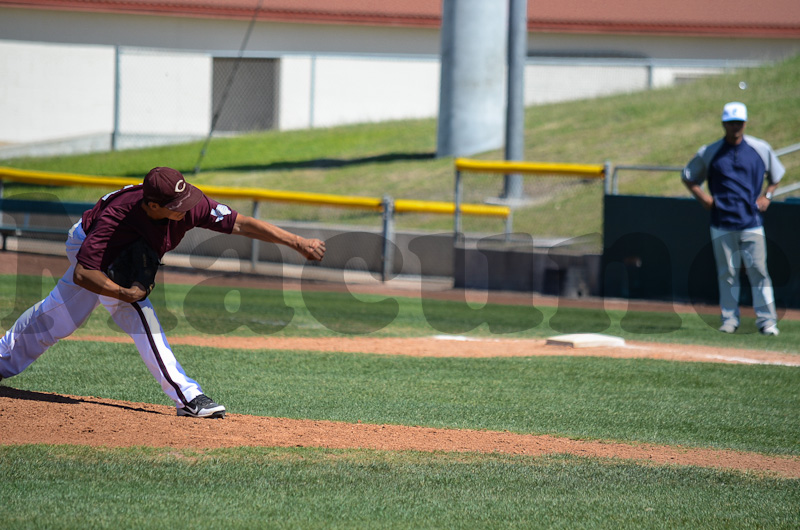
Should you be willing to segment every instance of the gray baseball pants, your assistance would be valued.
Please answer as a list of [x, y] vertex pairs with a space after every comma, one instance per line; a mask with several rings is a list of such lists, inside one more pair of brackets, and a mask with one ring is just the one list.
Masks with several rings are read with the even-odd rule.
[[756, 318], [756, 325], [761, 329], [776, 324], [777, 318], [773, 287], [767, 268], [765, 235], [763, 227], [739, 231], [728, 231], [711, 227], [711, 238], [717, 269], [722, 324], [731, 324], [738, 327], [740, 319], [739, 303], [740, 287], [739, 273], [742, 263], [752, 288], [753, 306]]

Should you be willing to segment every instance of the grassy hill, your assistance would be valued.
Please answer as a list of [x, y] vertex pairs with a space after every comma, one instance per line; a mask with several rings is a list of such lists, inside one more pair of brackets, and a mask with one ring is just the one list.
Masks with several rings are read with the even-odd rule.
[[[778, 64], [737, 71], [675, 87], [575, 102], [529, 107], [526, 112], [525, 157], [530, 161], [585, 163], [684, 165], [700, 145], [722, 136], [719, 117], [723, 103], [733, 100], [743, 101], [749, 108], [748, 133], [762, 138], [778, 148], [800, 142], [800, 56]], [[286, 132], [273, 131], [230, 138], [213, 138], [199, 174], [191, 178], [194, 183], [372, 196], [390, 195], [396, 198], [453, 200], [453, 159], [435, 158], [436, 120], [430, 119]], [[578, 236], [602, 231], [602, 186], [561, 179], [526, 179], [526, 193], [536, 201], [514, 213], [514, 229], [538, 235]], [[201, 141], [174, 146], [89, 155], [15, 159], [5, 164], [14, 167], [98, 175], [142, 177], [153, 165], [170, 165], [192, 176], [202, 145]], [[377, 226], [381, 219], [375, 213], [277, 205], [262, 208], [264, 217], [274, 220], [315, 220]], [[674, 173], [625, 173], [620, 182], [620, 193], [688, 196]], [[452, 219], [440, 216], [407, 215], [398, 220], [398, 228], [452, 230]], [[477, 202], [498, 195], [502, 188], [502, 177], [472, 179], [467, 199]], [[97, 189], [57, 189], [56, 193], [64, 199], [94, 201], [98, 196]], [[800, 152], [783, 157], [788, 171], [783, 183], [800, 181]], [[466, 226], [467, 230], [500, 231], [503, 225], [495, 221], [471, 220]], [[503, 152], [484, 152], [476, 158], [501, 159]], [[6, 196], [30, 187], [6, 185]], [[242, 201], [232, 205], [248, 213], [250, 205]], [[747, 83], [746, 91], [739, 88], [740, 80]]]

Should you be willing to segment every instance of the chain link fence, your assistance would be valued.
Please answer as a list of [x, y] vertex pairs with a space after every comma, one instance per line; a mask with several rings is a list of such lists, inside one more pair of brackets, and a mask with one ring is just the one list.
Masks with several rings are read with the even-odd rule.
[[[599, 230], [602, 226], [602, 210], [605, 176], [608, 168], [604, 166], [586, 166], [563, 164], [509, 163], [486, 163], [467, 161], [456, 161], [456, 189], [459, 202], [508, 205], [512, 215], [505, 221], [475, 217], [456, 218], [454, 229], [464, 241], [490, 239], [509, 242], [517, 240], [545, 248], [561, 245], [570, 240], [580, 238], [589, 251], [599, 251], [601, 247]], [[521, 186], [515, 196], [508, 196], [509, 190], [516, 188], [509, 185], [510, 179], [520, 179]]]

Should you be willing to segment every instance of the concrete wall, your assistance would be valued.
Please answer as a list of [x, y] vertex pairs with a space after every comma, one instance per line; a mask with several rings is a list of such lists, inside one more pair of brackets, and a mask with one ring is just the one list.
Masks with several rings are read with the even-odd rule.
[[[175, 89], [180, 96], [167, 95], [137, 84], [123, 99], [123, 105], [139, 93], [153, 105], [120, 115], [121, 125], [137, 133], [194, 136], [205, 134], [210, 124], [210, 57], [235, 57], [247, 30], [248, 21], [20, 9], [3, 7], [0, 11], [0, 110], [0, 143], [18, 143], [111, 133], [113, 125], [113, 46], [172, 49], [171, 56], [130, 55], [122, 58], [124, 84], [141, 83], [147, 72], [157, 72], [165, 86]], [[406, 118], [433, 117], [438, 114], [440, 29], [280, 23], [256, 23], [245, 56], [281, 58], [279, 125], [284, 129]], [[563, 57], [637, 57], [658, 62], [651, 71], [642, 65], [597, 67], [568, 61], [558, 65], [531, 58], [526, 69], [526, 105], [588, 97], [672, 84], [676, 79], [718, 72], [727, 62], [777, 60], [800, 52], [800, 39], [738, 39], [703, 37], [539, 33], [529, 35], [528, 48], [532, 55]], [[158, 131], [143, 132], [153, 115], [164, 117]], [[84, 141], [84, 145], [98, 145], [97, 137]]]
[[540, 56], [562, 56], [566, 55], [592, 57], [634, 57], [664, 60], [721, 61], [737, 61], [742, 60], [761, 61], [785, 59], [800, 53], [800, 38], [769, 39], [717, 37], [673, 36], [649, 35], [570, 34], [554, 33], [531, 34], [529, 40], [529, 50]]
[[594, 97], [638, 90], [647, 89], [647, 70], [643, 67], [613, 67], [605, 66], [540, 64], [527, 66], [525, 73], [525, 104], [530, 105], [573, 100], [588, 97]]
[[[82, 46], [0, 41], [0, 95], [0, 143], [42, 142], [91, 135], [108, 137], [114, 130], [115, 50], [108, 46]], [[281, 57], [279, 94], [267, 104], [278, 104], [279, 128], [283, 130], [392, 120], [435, 117], [438, 109], [439, 61], [431, 57], [413, 58], [402, 57], [307, 55], [288, 54]], [[180, 142], [208, 134], [212, 117], [212, 56], [208, 53], [175, 52], [137, 48], [122, 48], [119, 59], [120, 77], [118, 133], [124, 138], [139, 135], [159, 141], [173, 137]], [[79, 145], [108, 147], [108, 143], [96, 138]], [[121, 146], [147, 145], [127, 139]]]
[[535, 292], [543, 294], [573, 298], [602, 295], [602, 287], [600, 283], [601, 255], [573, 251], [565, 247], [538, 248], [533, 246], [532, 241], [528, 244], [488, 244], [481, 242], [456, 245], [454, 252], [454, 266], [453, 275], [455, 287], [472, 289]]
[[[98, 146], [106, 150], [114, 124], [114, 48], [109, 46], [60, 45], [0, 40], [0, 96], [0, 142], [15, 143], [50, 141], [70, 137], [78, 152]], [[280, 87], [277, 96], [279, 128], [285, 130], [400, 119], [437, 117], [438, 110], [440, 67], [437, 57], [281, 54], [280, 59]], [[123, 139], [120, 147], [148, 145], [144, 138], [133, 141], [131, 136], [147, 136], [155, 145], [169, 140], [182, 141], [207, 135], [212, 113], [212, 56], [205, 52], [177, 52], [140, 48], [122, 48], [119, 59], [120, 75], [119, 133]], [[531, 58], [526, 68], [526, 105], [530, 105], [646, 89], [651, 82], [655, 87], [673, 83], [676, 77], [716, 73], [720, 68], [666, 66], [649, 67], [644, 63], [593, 65], [585, 61], [554, 63]], [[81, 144], [78, 137], [95, 135]]]
[[315, 71], [316, 67], [314, 58], [309, 55], [286, 56], [281, 62], [280, 71], [280, 84], [281, 102], [278, 119], [280, 128], [286, 130], [310, 128], [314, 126], [314, 106], [312, 102], [314, 95]]
[[[278, 222], [279, 226], [307, 238], [318, 238], [326, 241], [327, 250], [324, 262], [319, 266], [329, 269], [342, 269], [378, 273], [382, 272], [383, 235], [378, 231], [348, 227], [326, 227], [300, 223]], [[395, 248], [393, 264], [391, 270], [391, 275], [421, 275], [439, 277], [452, 277], [454, 255], [452, 234], [431, 234], [415, 232], [398, 232], [394, 240]], [[221, 235], [207, 230], [194, 230], [189, 233], [174, 252], [198, 256], [234, 258], [249, 261], [253, 258], [253, 242], [245, 237]], [[296, 252], [280, 245], [264, 243], [257, 243], [258, 261], [302, 266], [307, 261]]]
[[[39, 43], [0, 41], [0, 117], [0, 142], [19, 143], [98, 135], [110, 135], [114, 129], [115, 51], [113, 47], [45, 44]], [[211, 119], [211, 58], [205, 54], [129, 51], [120, 55], [120, 102], [119, 129], [122, 134], [203, 135], [207, 133]]]
[[113, 87], [114, 52], [112, 48], [97, 46], [64, 46], [48, 44], [0, 41], [0, 138], [0, 142], [25, 142], [110, 131], [113, 125]]
[[427, 118], [436, 116], [438, 110], [439, 74], [439, 61], [433, 57], [412, 58], [400, 57], [310, 55], [285, 55], [281, 59], [280, 124], [282, 130], [403, 119]]
[[208, 55], [192, 53], [141, 52], [136, 53], [127, 50], [120, 54], [120, 106], [121, 110], [119, 128], [123, 134], [203, 135], [208, 133], [211, 121], [211, 92], [212, 60]]

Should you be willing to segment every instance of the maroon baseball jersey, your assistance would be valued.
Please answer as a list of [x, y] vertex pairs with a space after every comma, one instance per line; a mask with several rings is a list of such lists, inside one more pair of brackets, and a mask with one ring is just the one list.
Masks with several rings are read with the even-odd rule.
[[132, 185], [111, 193], [101, 198], [92, 209], [86, 211], [82, 217], [82, 224], [86, 237], [77, 255], [77, 261], [87, 269], [105, 271], [123, 249], [140, 238], [144, 238], [148, 244], [162, 256], [180, 243], [187, 231], [195, 227], [200, 227], [227, 234], [231, 234], [238, 212], [206, 196], [179, 221], [165, 219], [156, 221], [147, 216], [141, 205], [143, 197], [142, 185]]

